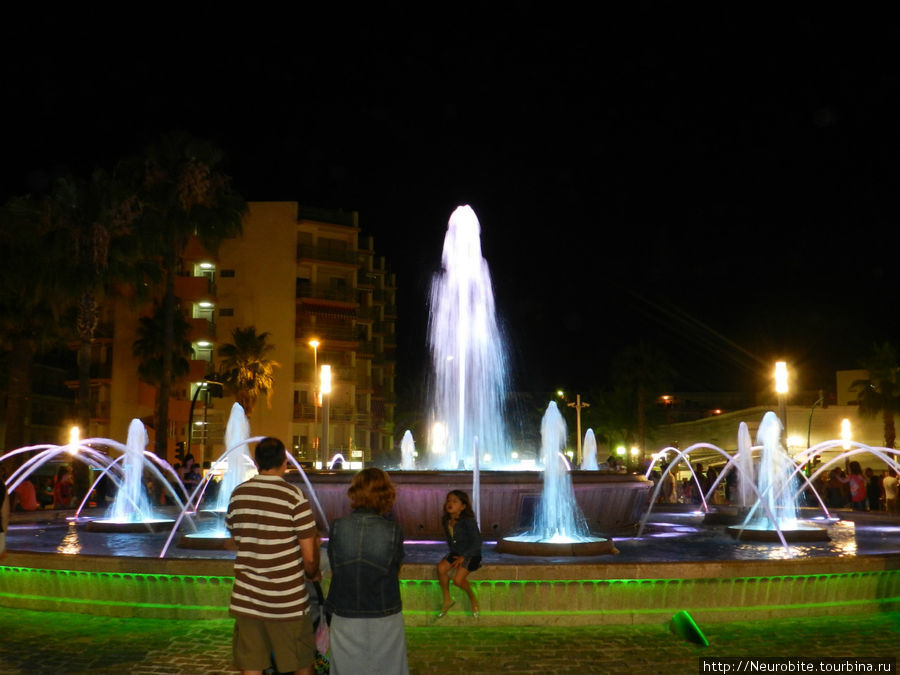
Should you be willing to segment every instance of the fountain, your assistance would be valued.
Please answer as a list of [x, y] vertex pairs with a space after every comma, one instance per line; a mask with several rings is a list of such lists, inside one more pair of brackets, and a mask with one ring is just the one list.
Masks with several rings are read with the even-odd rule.
[[473, 210], [467, 206], [459, 206], [451, 216], [444, 242], [441, 271], [433, 281], [430, 301], [429, 342], [432, 360], [432, 375], [430, 409], [431, 436], [427, 462], [430, 468], [449, 470], [472, 467], [471, 452], [477, 437], [481, 455], [479, 462], [482, 468], [503, 468], [508, 462], [508, 443], [502, 406], [506, 398], [507, 382], [505, 350], [497, 321], [489, 269], [481, 253], [480, 224]]
[[[611, 540], [591, 558], [568, 558], [564, 548], [581, 545], [538, 541], [541, 559], [534, 560], [485, 547], [485, 564], [474, 577], [482, 607], [482, 623], [493, 625], [531, 624], [590, 625], [600, 622], [655, 623], [687, 608], [698, 621], [879, 611], [900, 604], [900, 577], [890, 540], [866, 556], [855, 557], [856, 535], [849, 536], [819, 555], [809, 546], [799, 560], [788, 559], [775, 547], [749, 542], [737, 546], [723, 533], [712, 545], [697, 533], [692, 513], [665, 532], [654, 522], [647, 537], [616, 538], [623, 555], [610, 557]], [[226, 551], [176, 553], [189, 559], [149, 558], [145, 552], [122, 558], [124, 536], [120, 537], [101, 554], [64, 555], [75, 548], [46, 553], [14, 548], [0, 566], [0, 602], [3, 606], [89, 612], [114, 616], [225, 618], [231, 589], [232, 561]], [[646, 506], [651, 484], [643, 477], [597, 471], [569, 471], [560, 455], [564, 433], [555, 405], [548, 408], [542, 428], [542, 459], [545, 471], [489, 471], [479, 477], [482, 531], [488, 541], [533, 523], [533, 536], [539, 540], [582, 535], [584, 528], [605, 532], [631, 529]], [[440, 535], [441, 504], [448, 489], [472, 490], [474, 475], [469, 470], [393, 471], [397, 494], [394, 514], [403, 526], [409, 555], [403, 571], [404, 620], [411, 625], [426, 625], [433, 618], [440, 595], [433, 576], [434, 562], [444, 550], [442, 543], [426, 540]], [[470, 387], [469, 368], [481, 358], [474, 344], [458, 350], [437, 350], [433, 359], [450, 381], [449, 395], [434, 397], [453, 401], [446, 413], [435, 413], [430, 443], [444, 436], [444, 468], [457, 469], [461, 461], [475, 471], [486, 454], [497, 468], [506, 440], [491, 445], [466, 416], [478, 402], [499, 410], [501, 398], [498, 393], [478, 394]], [[306, 490], [324, 532], [329, 521], [349, 511], [346, 473], [322, 472], [314, 476], [315, 488]], [[445, 245], [445, 268], [440, 287], [462, 307], [469, 301], [448, 291], [457, 255]], [[467, 325], [496, 326], [490, 298], [490, 321], [458, 320], [448, 331]], [[13, 542], [31, 541], [29, 524], [11, 533]], [[452, 341], [432, 332], [433, 348]], [[571, 526], [560, 519], [560, 510], [574, 514]], [[760, 496], [754, 481], [746, 481], [756, 501]], [[308, 480], [299, 467], [289, 480]], [[481, 264], [480, 245], [468, 249]], [[739, 459], [720, 450], [725, 460], [737, 464]], [[468, 331], [469, 339], [478, 342], [480, 331]], [[683, 450], [667, 470], [688, 453]], [[151, 535], [140, 535], [142, 541], [155, 541]], [[867, 452], [859, 445], [849, 452]]]
[[145, 450], [149, 440], [145, 427], [140, 420], [134, 419], [129, 426], [125, 451], [123, 456], [122, 477], [117, 489], [115, 499], [105, 518], [90, 520], [85, 527], [91, 531], [121, 532], [126, 531], [155, 531], [172, 525], [173, 519], [160, 517], [151, 506], [143, 480], [145, 467], [152, 466], [145, 457]]
[[[214, 467], [225, 466], [212, 509], [204, 510], [202, 514], [213, 517], [202, 521], [194, 527], [196, 531], [184, 534], [179, 541], [179, 546], [185, 548], [213, 549], [226, 547], [230, 536], [224, 525], [224, 519], [232, 493], [235, 487], [256, 474], [256, 466], [250, 454], [249, 445], [250, 432], [247, 418], [243, 408], [240, 404], [234, 402], [226, 425], [225, 436], [226, 451], [213, 463]], [[188, 503], [182, 511], [164, 549], [164, 554], [167, 549], [176, 529], [186, 515], [189, 509], [198, 510], [203, 501], [203, 495], [214, 478], [213, 472], [209, 472], [195, 489]]]
[[580, 470], [594, 471], [599, 470], [599, 466], [597, 462], [597, 447], [595, 435], [592, 429], [587, 429], [583, 443], [583, 455]]
[[[781, 444], [782, 423], [772, 411], [764, 415], [757, 434], [757, 443], [763, 447], [757, 474], [758, 500], [748, 512], [743, 524], [731, 526], [727, 529], [735, 538], [762, 541], [813, 541], [829, 538], [826, 528], [800, 521], [798, 517], [796, 500], [799, 493], [796, 489], [798, 468]], [[739, 482], [747, 482], [742, 476]]]
[[[543, 485], [541, 473], [531, 467], [511, 465], [503, 409], [507, 388], [506, 355], [497, 320], [489, 270], [481, 251], [479, 222], [472, 208], [462, 205], [452, 213], [444, 240], [441, 272], [436, 275], [431, 288], [429, 342], [433, 372], [430, 383], [428, 448], [417, 464], [429, 470], [416, 470], [411, 456], [415, 449], [411, 433], [405, 433], [401, 442], [402, 470], [391, 473], [398, 492], [394, 510], [407, 538], [443, 537], [439, 516], [447, 490], [459, 489], [471, 494], [484, 535], [498, 538], [531, 525], [532, 515]], [[608, 534], [631, 530], [640, 517], [651, 484], [643, 477], [592, 470], [568, 473], [576, 502], [593, 528]], [[346, 477], [322, 472], [311, 477], [329, 520], [347, 514]]]
[[404, 434], [401, 441], [401, 469], [405, 471], [410, 471], [415, 469], [415, 445], [411, 431], [407, 430]]
[[217, 464], [224, 461], [227, 465], [219, 487], [216, 504], [214, 511], [224, 515], [227, 510], [231, 495], [235, 487], [256, 474], [256, 466], [251, 456], [247, 440], [250, 436], [249, 425], [244, 409], [240, 404], [234, 403], [230, 413], [225, 432], [225, 442], [226, 452], [217, 460]]
[[566, 424], [555, 403], [551, 400], [541, 422], [541, 459], [543, 467], [543, 490], [535, 516], [532, 529], [525, 534], [505, 537], [498, 542], [497, 551], [529, 555], [594, 555], [617, 552], [610, 540], [591, 536], [583, 513], [575, 501], [568, 463], [563, 453], [566, 436]]

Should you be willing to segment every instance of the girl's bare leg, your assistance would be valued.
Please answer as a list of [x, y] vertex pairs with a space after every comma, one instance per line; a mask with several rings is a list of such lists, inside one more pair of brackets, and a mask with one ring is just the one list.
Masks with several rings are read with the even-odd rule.
[[457, 570], [453, 580], [455, 584], [465, 592], [469, 598], [473, 613], [477, 614], [479, 611], [479, 605], [475, 594], [468, 581], [468, 577], [469, 571], [463, 567], [459, 567]]
[[449, 571], [451, 567], [450, 563], [444, 559], [439, 562], [437, 566], [437, 574], [443, 597], [442, 609], [442, 613], [447, 611], [453, 603], [449, 589]]

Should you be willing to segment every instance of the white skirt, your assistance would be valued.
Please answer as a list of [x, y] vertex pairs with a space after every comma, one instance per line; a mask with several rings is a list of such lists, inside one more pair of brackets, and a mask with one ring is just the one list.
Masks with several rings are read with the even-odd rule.
[[408, 667], [404, 625], [402, 613], [398, 613], [386, 617], [374, 618], [349, 618], [333, 615], [330, 627], [330, 663], [332, 675], [357, 675], [364, 673], [391, 675], [408, 675]]

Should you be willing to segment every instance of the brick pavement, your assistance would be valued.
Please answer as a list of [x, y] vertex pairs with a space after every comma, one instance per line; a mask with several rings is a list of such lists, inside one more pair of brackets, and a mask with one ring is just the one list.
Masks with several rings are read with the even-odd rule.
[[[698, 673], [700, 656], [745, 657], [773, 656], [798, 657], [896, 656], [900, 651], [900, 612], [889, 613], [808, 619], [779, 619], [741, 623], [717, 623], [701, 626], [711, 644], [706, 648], [681, 640], [663, 625], [576, 627], [482, 627], [473, 618], [471, 626], [444, 626], [439, 623], [406, 629], [411, 672], [450, 675], [457, 673]], [[124, 619], [0, 608], [0, 673], [84, 673], [185, 674], [230, 673], [230, 637], [232, 624], [229, 620], [182, 621], [178, 620]]]

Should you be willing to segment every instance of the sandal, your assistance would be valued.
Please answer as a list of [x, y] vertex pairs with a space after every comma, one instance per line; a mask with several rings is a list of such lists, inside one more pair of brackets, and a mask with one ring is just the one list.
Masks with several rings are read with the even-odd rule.
[[455, 601], [451, 601], [448, 605], [443, 606], [438, 616], [438, 618], [442, 618], [446, 616], [450, 609], [455, 605]]

